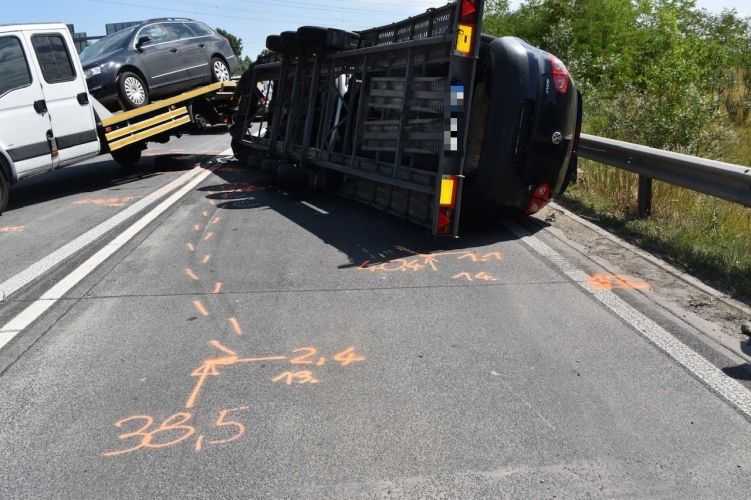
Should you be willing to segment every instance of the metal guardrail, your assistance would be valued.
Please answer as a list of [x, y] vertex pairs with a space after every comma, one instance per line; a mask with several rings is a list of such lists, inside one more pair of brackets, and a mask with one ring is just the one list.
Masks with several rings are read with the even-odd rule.
[[751, 167], [743, 166], [665, 151], [645, 146], [584, 134], [582, 134], [578, 149], [579, 157], [588, 159], [627, 170], [639, 174], [639, 215], [646, 216], [651, 210], [651, 180], [655, 179], [751, 207]]

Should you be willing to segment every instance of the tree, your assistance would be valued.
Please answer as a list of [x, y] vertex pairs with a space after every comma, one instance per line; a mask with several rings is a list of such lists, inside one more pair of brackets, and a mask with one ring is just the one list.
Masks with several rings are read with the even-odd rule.
[[238, 60], [242, 60], [243, 44], [242, 39], [234, 35], [227, 31], [220, 28], [216, 28], [217, 33], [225, 37], [229, 42], [232, 49]]

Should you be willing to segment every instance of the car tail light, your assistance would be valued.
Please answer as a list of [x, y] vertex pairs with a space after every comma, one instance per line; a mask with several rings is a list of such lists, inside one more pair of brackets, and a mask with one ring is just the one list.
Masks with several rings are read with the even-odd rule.
[[565, 65], [556, 57], [551, 55], [549, 59], [554, 86], [556, 91], [561, 94], [567, 94], [570, 84], [570, 75]]
[[551, 198], [552, 192], [549, 184], [545, 183], [539, 185], [534, 189], [526, 210], [526, 215], [531, 215], [537, 212], [546, 206], [549, 202]]

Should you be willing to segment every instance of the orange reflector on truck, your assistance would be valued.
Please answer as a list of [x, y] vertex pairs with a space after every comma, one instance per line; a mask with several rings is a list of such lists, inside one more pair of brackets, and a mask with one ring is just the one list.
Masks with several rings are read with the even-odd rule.
[[458, 182], [456, 176], [443, 175], [441, 181], [439, 203], [440, 207], [454, 207], [456, 203], [456, 198]]
[[469, 25], [463, 24], [459, 24], [457, 32], [456, 51], [464, 55], [470, 55], [472, 47], [472, 43], [473, 27]]

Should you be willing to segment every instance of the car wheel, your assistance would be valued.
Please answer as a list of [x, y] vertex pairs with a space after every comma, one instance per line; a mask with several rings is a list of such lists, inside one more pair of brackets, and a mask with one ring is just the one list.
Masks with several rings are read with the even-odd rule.
[[132, 168], [136, 166], [140, 160], [142, 155], [142, 150], [140, 146], [129, 146], [111, 153], [113, 158], [121, 167], [128, 168]]
[[120, 99], [126, 109], [134, 109], [145, 105], [149, 103], [149, 96], [147, 87], [140, 76], [134, 73], [125, 71], [119, 76], [119, 89]]
[[9, 193], [10, 185], [8, 180], [7, 180], [4, 172], [0, 171], [0, 215], [4, 212], [7, 207], [9, 200]]
[[211, 61], [212, 80], [215, 82], [231, 80], [231, 75], [230, 70], [226, 62], [222, 59], [218, 57], [213, 57]]

